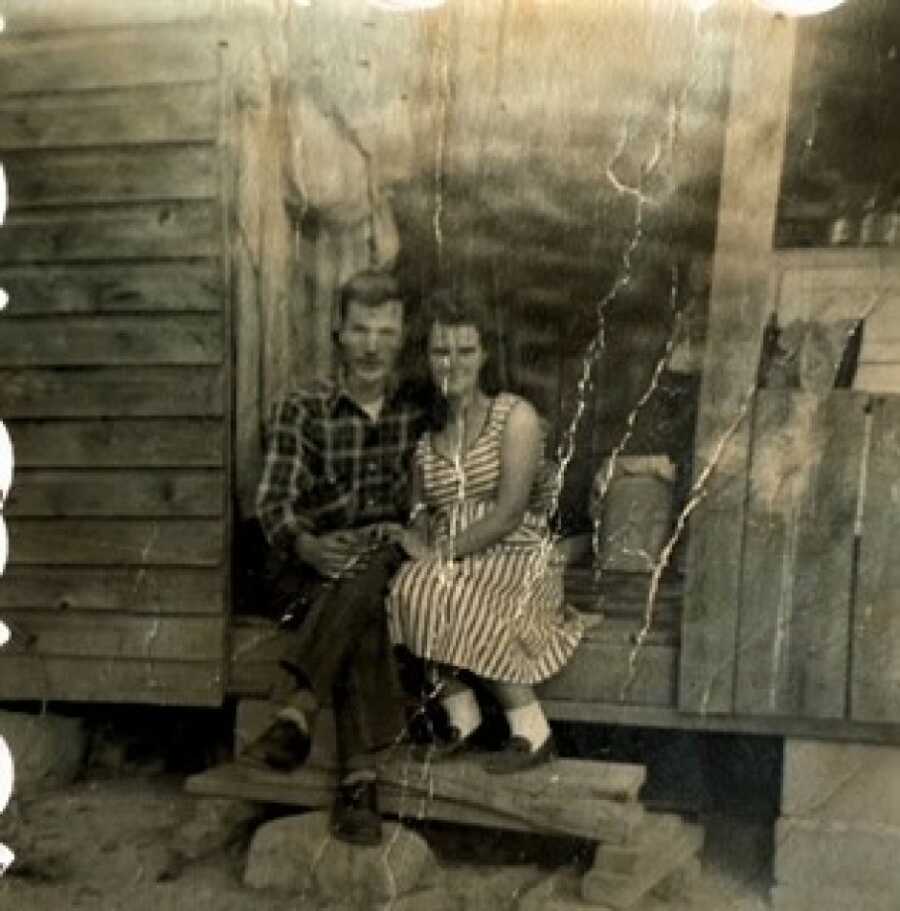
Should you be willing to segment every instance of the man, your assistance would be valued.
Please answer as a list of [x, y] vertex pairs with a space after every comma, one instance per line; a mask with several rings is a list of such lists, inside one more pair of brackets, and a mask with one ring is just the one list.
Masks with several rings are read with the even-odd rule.
[[335, 836], [355, 843], [376, 844], [381, 838], [373, 754], [403, 732], [403, 719], [384, 606], [388, 582], [404, 557], [391, 537], [408, 514], [411, 456], [424, 424], [424, 410], [408, 386], [399, 383], [394, 373], [403, 338], [404, 305], [394, 278], [377, 272], [363, 272], [343, 286], [339, 302], [339, 327], [335, 335], [340, 362], [339, 378], [291, 395], [276, 405], [257, 502], [257, 513], [267, 542], [283, 559], [287, 578], [294, 578], [293, 594], [281, 600], [299, 626], [289, 651], [290, 665], [303, 685], [277, 713], [275, 722], [245, 751], [245, 757], [286, 772], [301, 764], [309, 752], [313, 718], [320, 702], [331, 697], [336, 721], [340, 780], [331, 821]]

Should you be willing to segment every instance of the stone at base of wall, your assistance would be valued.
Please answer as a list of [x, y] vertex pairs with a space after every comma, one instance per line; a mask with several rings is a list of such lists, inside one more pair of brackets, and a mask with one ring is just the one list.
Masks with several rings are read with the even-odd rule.
[[782, 817], [776, 824], [775, 843], [775, 881], [804, 890], [828, 890], [830, 886], [852, 889], [888, 891], [900, 896], [900, 827], [816, 820], [805, 818]]
[[82, 769], [87, 745], [86, 734], [81, 720], [47, 713], [37, 714], [0, 710], [0, 733], [6, 740], [14, 759], [15, 767], [15, 795], [25, 796], [72, 782]]
[[898, 897], [888, 891], [872, 889], [866, 890], [852, 889], [830, 886], [819, 889], [807, 889], [794, 885], [781, 884], [773, 887], [771, 895], [771, 903], [772, 911], [898, 911]]

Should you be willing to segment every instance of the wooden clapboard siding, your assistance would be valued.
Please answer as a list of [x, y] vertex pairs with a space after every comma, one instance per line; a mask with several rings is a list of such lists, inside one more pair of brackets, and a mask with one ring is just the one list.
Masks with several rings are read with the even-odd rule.
[[223, 516], [225, 504], [223, 471], [218, 470], [178, 469], [108, 470], [76, 469], [64, 470], [20, 470], [16, 473], [15, 484], [5, 503], [5, 512], [9, 517], [96, 516], [129, 517], [202, 517]]
[[757, 396], [753, 430], [738, 639], [735, 708], [738, 714], [840, 719], [845, 716], [850, 617], [853, 580], [854, 522], [864, 451], [864, 412], [869, 397], [853, 393], [835, 393], [825, 398], [789, 390], [760, 390]]
[[223, 566], [225, 534], [224, 522], [220, 519], [43, 518], [20, 518], [7, 520], [10, 543], [10, 564], [53, 565], [65, 564], [102, 566], [139, 565]]
[[11, 296], [0, 333], [0, 415], [8, 422], [17, 458], [13, 487], [6, 508], [11, 560], [0, 589], [0, 612], [14, 630], [13, 641], [0, 657], [0, 698], [78, 699], [214, 705], [222, 700], [229, 601], [230, 349], [222, 155], [222, 118], [218, 26], [212, 17], [219, 0], [123, 4], [94, 0], [78, 5], [14, 1], [5, 9], [9, 30], [0, 44], [0, 152], [9, 180], [10, 214], [0, 236], [0, 284]]
[[701, 385], [695, 449], [695, 478], [716, 459], [716, 471], [705, 487], [706, 498], [692, 517], [682, 635], [679, 706], [686, 712], [731, 713], [734, 707], [734, 685], [750, 422], [740, 417], [754, 384], [769, 299], [770, 259], [786, 132], [796, 25], [789, 18], [773, 17], [746, 0], [736, 6], [734, 62], [731, 75], [731, 94], [720, 197], [716, 251], [710, 296], [706, 354]]
[[108, 147], [39, 151], [5, 152], [3, 158], [13, 210], [24, 207], [148, 200], [210, 199], [215, 197], [218, 189], [218, 157], [216, 149], [208, 144], [183, 145], [174, 144], [130, 148]]
[[105, 313], [193, 311], [221, 311], [223, 304], [223, 286], [219, 264], [208, 260], [155, 263], [79, 264], [29, 266], [0, 266], [0, 286], [6, 290], [14, 304], [4, 317], [37, 316], [58, 313]]
[[0, 95], [19, 95], [27, 93], [68, 92], [73, 90], [212, 80], [217, 78], [217, 49], [215, 39], [208, 27], [185, 25], [175, 27], [171, 26], [101, 30], [81, 30], [28, 34], [5, 39], [0, 47]]
[[223, 466], [226, 429], [219, 419], [174, 418], [135, 420], [15, 420], [5, 422], [14, 445], [16, 469], [43, 467], [161, 467], [177, 467], [181, 468]]
[[4, 317], [3, 331], [0, 335], [0, 362], [7, 366], [148, 365], [178, 364], [189, 365], [216, 365], [223, 360], [223, 336], [221, 316], [187, 314], [141, 315], [56, 316], [40, 319], [20, 318], [10, 314]]
[[13, 631], [10, 647], [14, 655], [20, 647], [29, 654], [44, 657], [55, 657], [138, 658], [155, 661], [175, 660], [189, 658], [200, 661], [213, 661], [220, 655], [225, 619], [221, 616], [192, 617], [188, 616], [128, 616], [106, 612], [95, 614], [87, 612], [69, 613], [4, 610], [4, 619]]
[[5, 699], [22, 699], [92, 701], [102, 700], [129, 703], [143, 703], [179, 705], [217, 705], [221, 702], [222, 682], [221, 661], [150, 661], [143, 659], [81, 658], [4, 655], [0, 663], [0, 691]]
[[900, 397], [883, 397], [873, 401], [870, 452], [867, 469], [857, 599], [854, 615], [851, 672], [851, 718], [855, 721], [900, 723], [900, 560], [898, 556], [900, 531]]
[[218, 129], [218, 86], [211, 82], [190, 82], [165, 85], [152, 85], [22, 97], [0, 98], [0, 148], [8, 165], [9, 152], [51, 149], [71, 149], [160, 143], [216, 141]]
[[0, 263], [58, 263], [62, 261], [106, 261], [120, 259], [176, 259], [216, 256], [219, 252], [220, 211], [217, 204], [203, 200], [178, 200], [169, 202], [107, 206], [66, 207], [12, 212], [0, 234]]
[[46, 369], [0, 369], [0, 413], [9, 418], [40, 417], [76, 417], [99, 418], [148, 416], [203, 417], [223, 414], [226, 402], [223, 372], [220, 367], [143, 367], [139, 368], [86, 367], [62, 370]]
[[127, 614], [226, 614], [226, 588], [224, 575], [219, 568], [123, 566], [96, 568], [90, 567], [13, 565], [7, 569], [0, 585], [0, 610], [30, 610], [63, 612], [78, 611], [107, 612]]

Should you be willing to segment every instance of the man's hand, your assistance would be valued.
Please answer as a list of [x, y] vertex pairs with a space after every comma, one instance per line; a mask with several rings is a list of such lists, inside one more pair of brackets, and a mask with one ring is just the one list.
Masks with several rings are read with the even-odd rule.
[[351, 567], [361, 552], [362, 546], [358, 534], [351, 531], [337, 531], [320, 535], [302, 534], [296, 540], [295, 553], [301, 561], [311, 566], [326, 578], [338, 578]]

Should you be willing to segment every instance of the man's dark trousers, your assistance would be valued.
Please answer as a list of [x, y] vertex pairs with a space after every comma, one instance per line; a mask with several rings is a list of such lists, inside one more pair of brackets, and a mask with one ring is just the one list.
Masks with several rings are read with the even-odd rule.
[[385, 603], [389, 582], [405, 558], [402, 548], [392, 543], [384, 543], [362, 555], [350, 570], [334, 581], [317, 576], [303, 584], [304, 617], [285, 650], [285, 658], [305, 674], [320, 704], [331, 698], [335, 716], [339, 764], [344, 771], [371, 767], [371, 754], [397, 740], [405, 729], [404, 699], [388, 630]]

